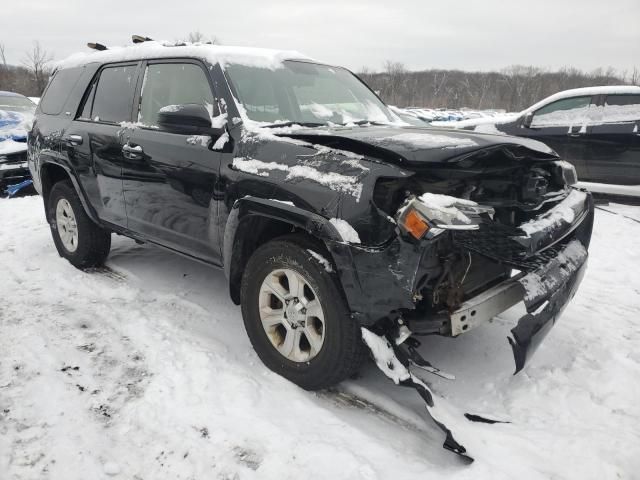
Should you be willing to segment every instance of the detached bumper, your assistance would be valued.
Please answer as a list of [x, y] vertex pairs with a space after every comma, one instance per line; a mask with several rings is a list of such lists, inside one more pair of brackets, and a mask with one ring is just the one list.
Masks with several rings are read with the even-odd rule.
[[524, 246], [527, 251], [542, 248], [539, 252], [519, 260], [508, 259], [502, 260], [516, 267], [527, 267], [527, 273], [522, 273], [499, 284], [466, 301], [455, 311], [450, 314], [451, 336], [457, 336], [485, 322], [514, 305], [522, 301], [526, 307], [527, 314], [520, 318], [508, 337], [514, 356], [516, 373], [521, 370], [577, 291], [586, 270], [589, 246], [593, 222], [593, 203], [590, 194], [576, 190], [564, 201], [541, 217], [538, 221], [526, 225], [527, 236], [514, 239]]
[[528, 313], [519, 319], [508, 338], [513, 350], [516, 369], [515, 374], [521, 370], [576, 292], [586, 270], [588, 254], [583, 244], [578, 240], [572, 240], [546, 265], [528, 274], [522, 274], [505, 281], [467, 301], [457, 310], [450, 314], [452, 336], [456, 336], [486, 322], [523, 300]]

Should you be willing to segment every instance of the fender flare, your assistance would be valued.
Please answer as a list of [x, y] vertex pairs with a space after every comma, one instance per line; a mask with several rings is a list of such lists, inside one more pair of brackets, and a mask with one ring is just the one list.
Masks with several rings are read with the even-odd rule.
[[[39, 164], [39, 175], [41, 183], [42, 181], [42, 170], [46, 168], [50, 165], [56, 168], [62, 168], [65, 172], [70, 180], [75, 190], [86, 213], [92, 221], [99, 225], [102, 225], [94, 209], [88, 201], [85, 193], [72, 168], [64, 163], [51, 160], [52, 159], [46, 159]], [[43, 200], [45, 204], [45, 212], [48, 221], [47, 198], [43, 196]]]
[[[235, 262], [242, 262], [242, 248], [238, 247], [241, 243], [236, 237], [238, 231], [245, 221], [256, 217], [260, 217], [281, 222], [304, 231], [324, 244], [336, 267], [341, 288], [349, 305], [353, 304], [353, 299], [358, 296], [359, 281], [353, 267], [352, 247], [344, 241], [332, 223], [324, 217], [304, 209], [281, 201], [265, 199], [251, 196], [246, 196], [236, 201], [233, 206], [226, 222], [222, 247], [224, 272], [227, 279], [232, 300], [238, 304], [240, 300], [235, 289], [238, 279], [236, 275], [241, 272], [232, 271]], [[352, 309], [352, 315], [360, 315]]]
[[321, 216], [298, 207], [280, 201], [250, 196], [246, 196], [235, 201], [229, 214], [224, 230], [222, 256], [225, 275], [230, 280], [233, 254], [236, 243], [236, 235], [241, 224], [249, 218], [257, 216], [282, 222], [306, 231], [311, 235], [323, 241], [329, 241], [342, 242], [342, 238], [336, 229], [328, 220]]

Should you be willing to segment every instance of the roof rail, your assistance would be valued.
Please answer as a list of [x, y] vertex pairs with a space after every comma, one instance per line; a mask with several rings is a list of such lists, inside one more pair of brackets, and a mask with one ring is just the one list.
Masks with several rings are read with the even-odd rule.
[[142, 43], [148, 41], [153, 41], [153, 39], [149, 37], [145, 36], [137, 35], [132, 35], [132, 42], [135, 44]]

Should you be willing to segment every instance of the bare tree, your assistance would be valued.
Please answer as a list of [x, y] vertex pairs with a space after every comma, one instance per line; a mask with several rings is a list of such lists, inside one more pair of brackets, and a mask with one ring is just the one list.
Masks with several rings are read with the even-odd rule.
[[5, 45], [2, 43], [0, 43], [0, 60], [2, 63], [2, 65], [6, 71], [7, 65], [5, 53]]
[[52, 70], [50, 63], [53, 59], [53, 55], [45, 49], [41, 47], [40, 42], [36, 40], [32, 49], [26, 53], [26, 58], [23, 62], [24, 66], [30, 71], [34, 78], [38, 90], [41, 94], [47, 83]]
[[216, 44], [220, 44], [219, 40], [215, 35], [208, 36], [204, 34], [198, 30], [189, 32], [185, 40], [186, 42], [193, 43], [201, 43]]

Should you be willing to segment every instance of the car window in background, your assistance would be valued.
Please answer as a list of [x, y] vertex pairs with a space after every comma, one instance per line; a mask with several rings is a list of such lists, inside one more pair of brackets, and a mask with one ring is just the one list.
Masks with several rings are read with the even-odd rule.
[[537, 110], [534, 114], [531, 124], [531, 128], [537, 128], [551, 126], [561, 126], [585, 124], [590, 122], [593, 114], [590, 110], [591, 96], [578, 97], [568, 98], [556, 101]]
[[54, 75], [46, 89], [40, 103], [40, 110], [46, 114], [57, 115], [61, 113], [62, 109], [75, 85], [79, 79], [83, 71], [83, 67], [76, 67], [57, 71]]
[[132, 100], [134, 87], [136, 65], [130, 65], [128, 66], [122, 66], [105, 68], [101, 73], [98, 82], [95, 94], [91, 116], [93, 121], [113, 123], [118, 123], [130, 120]]
[[608, 95], [605, 102], [604, 108], [603, 121], [606, 123], [611, 123], [635, 121], [640, 120], [640, 95]]
[[16, 95], [0, 95], [0, 110], [15, 111], [29, 111], [33, 112], [35, 110], [36, 106], [32, 101], [25, 97], [20, 96]]
[[226, 65], [225, 69], [238, 100], [244, 107], [250, 119], [257, 121], [276, 123], [286, 121], [306, 123], [344, 123], [366, 121], [388, 123], [396, 119], [384, 104], [356, 77], [346, 69], [313, 63], [296, 61], [285, 61], [281, 68], [273, 69], [235, 64]]
[[210, 114], [214, 115], [213, 107], [214, 103], [213, 95], [205, 73], [198, 65], [187, 63], [181, 64], [177, 63], [173, 64], [162, 63], [147, 66], [144, 76], [138, 121], [147, 126], [157, 126], [158, 113], [160, 109], [171, 105], [200, 104], [206, 107]]

